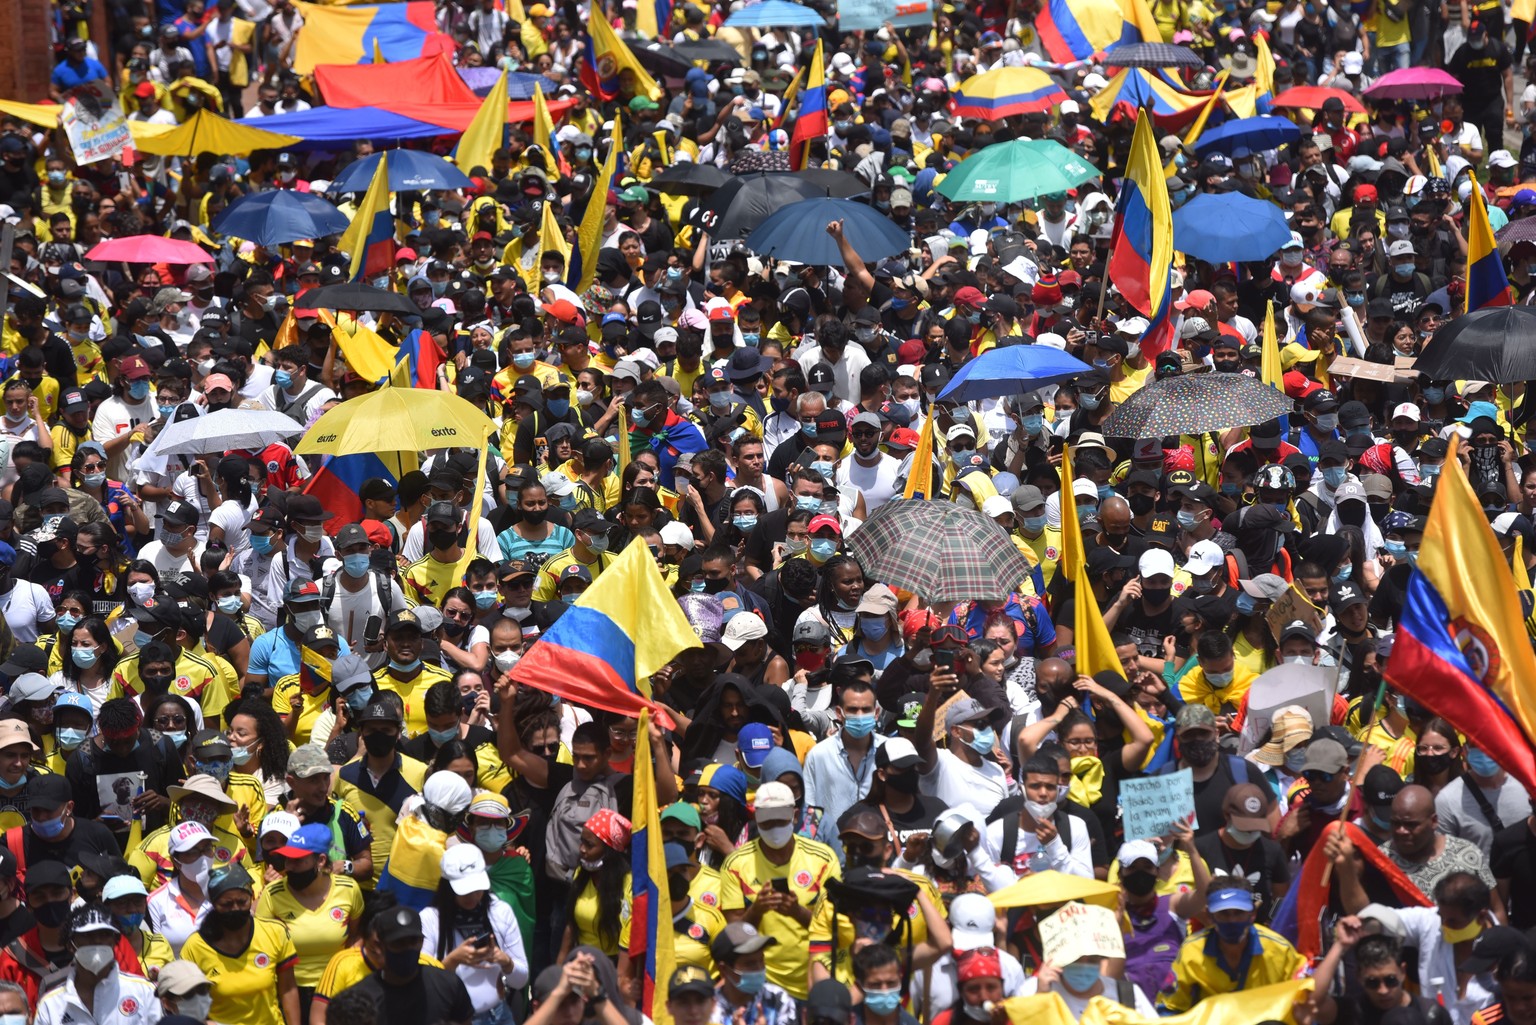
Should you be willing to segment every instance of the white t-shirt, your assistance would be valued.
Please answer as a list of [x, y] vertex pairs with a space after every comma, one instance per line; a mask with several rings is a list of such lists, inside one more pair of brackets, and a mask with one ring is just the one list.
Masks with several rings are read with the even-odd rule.
[[[511, 957], [512, 966], [506, 973], [509, 986], [516, 988], [526, 983], [529, 975], [528, 960], [523, 948], [520, 930], [512, 907], [493, 895], [489, 902], [488, 918], [496, 946]], [[493, 961], [480, 965], [462, 965], [455, 973], [465, 986], [477, 1014], [497, 1007], [502, 1002], [496, 981], [503, 971]], [[423, 953], [439, 958], [439, 915], [437, 907], [427, 907], [420, 912], [423, 938]], [[477, 929], [472, 932], [457, 929], [446, 945], [451, 950], [481, 932]]]
[[187, 573], [195, 574], [200, 572], [199, 563], [204, 547], [203, 541], [198, 540], [191, 551], [183, 555], [177, 555], [168, 551], [160, 540], [156, 539], [147, 544], [139, 550], [138, 558], [151, 562], [162, 575], [168, 572]]
[[[104, 443], [137, 426], [153, 421], [159, 414], [151, 393], [142, 402], [131, 402], [124, 396], [113, 395], [102, 402], [92, 422], [92, 439]], [[126, 467], [142, 453], [144, 446], [134, 441], [109, 457], [107, 473], [112, 480], [127, 480]]]
[[391, 580], [388, 598], [390, 609], [380, 608], [378, 589], [373, 572], [364, 578], [362, 587], [356, 591], [350, 591], [341, 583], [345, 579], [349, 580], [341, 570], [334, 575], [334, 596], [325, 612], [327, 625], [356, 650], [363, 647], [367, 619], [371, 616], [386, 618], [389, 612], [406, 608], [407, 604], [399, 584]]
[[879, 461], [872, 467], [861, 464], [856, 456], [851, 456], [841, 461], [835, 475], [839, 487], [850, 484], [863, 494], [867, 513], [871, 514], [881, 505], [894, 496], [900, 463], [893, 456], [879, 452]]
[[211, 902], [205, 898], [194, 915], [189, 915], [185, 907], [188, 902], [181, 896], [178, 879], [172, 879], [150, 894], [147, 903], [147, 920], [151, 930], [163, 936], [178, 955], [184, 943], [196, 930], [211, 909]]
[[232, 499], [227, 499], [209, 514], [207, 521], [209, 526], [217, 524], [223, 531], [225, 543], [230, 552], [240, 552], [249, 546], [249, 532], [247, 527], [255, 510], [254, 498], [249, 506], [244, 506]]
[[971, 766], [949, 750], [941, 748], [937, 752], [937, 759], [933, 771], [920, 777], [920, 788], [923, 793], [936, 797], [948, 807], [968, 803], [986, 815], [1001, 801], [1016, 791], [1016, 786], [996, 763], [985, 760], [978, 766]]
[[16, 641], [20, 643], [29, 644], [35, 642], [40, 635], [40, 628], [55, 619], [56, 613], [46, 589], [33, 582], [16, 580], [8, 594], [0, 597], [0, 607]]

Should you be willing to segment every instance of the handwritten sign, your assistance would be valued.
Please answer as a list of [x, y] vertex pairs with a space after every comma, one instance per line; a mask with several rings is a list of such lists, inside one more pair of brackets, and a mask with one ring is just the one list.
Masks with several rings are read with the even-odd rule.
[[115, 93], [106, 80], [94, 80], [75, 88], [71, 97], [64, 105], [60, 120], [70, 144], [76, 163], [81, 165], [119, 156], [132, 142], [129, 129]]
[[1123, 937], [1114, 912], [1104, 907], [1072, 901], [1039, 923], [1044, 959], [1059, 967], [1070, 964], [1085, 956], [1120, 958], [1125, 956]]
[[897, 29], [931, 25], [933, 21], [933, 12], [931, 0], [838, 0], [838, 22], [840, 31], [871, 31], [879, 29], [888, 21]]
[[1123, 780], [1120, 786], [1119, 800], [1125, 840], [1148, 839], [1166, 835], [1176, 822], [1191, 821], [1195, 814], [1192, 774], [1188, 768], [1170, 774]]
[[1288, 590], [1275, 600], [1266, 614], [1266, 620], [1272, 635], [1277, 643], [1281, 634], [1290, 623], [1299, 620], [1305, 623], [1313, 632], [1314, 637], [1321, 632], [1323, 622], [1322, 613], [1293, 582]]

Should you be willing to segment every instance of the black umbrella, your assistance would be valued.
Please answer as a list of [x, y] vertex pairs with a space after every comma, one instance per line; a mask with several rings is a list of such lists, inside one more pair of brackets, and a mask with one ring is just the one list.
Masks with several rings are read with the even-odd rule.
[[731, 239], [745, 236], [781, 207], [804, 199], [825, 198], [830, 194], [827, 188], [794, 174], [776, 173], [755, 173], [736, 177], [714, 192], [705, 206], [701, 218], [704, 229], [715, 239]]
[[1498, 306], [1479, 309], [1451, 321], [1438, 329], [1415, 363], [1414, 370], [1434, 380], [1475, 379], [1501, 384], [1511, 384], [1536, 379], [1536, 347], [1531, 340], [1536, 334], [1536, 306]]
[[871, 192], [871, 185], [863, 179], [846, 171], [829, 169], [811, 168], [790, 172], [794, 177], [811, 183], [826, 190], [828, 196], [835, 198], [851, 198]]
[[686, 41], [673, 44], [673, 51], [685, 60], [740, 65], [744, 62], [741, 54], [732, 46], [723, 40], [715, 38], [707, 38], [694, 41]]
[[1184, 67], [1198, 69], [1205, 68], [1205, 59], [1192, 49], [1185, 46], [1158, 42], [1154, 43], [1135, 43], [1113, 46], [1104, 53], [1104, 64], [1108, 66], [1156, 69], [1171, 67]]
[[397, 292], [374, 287], [358, 282], [349, 282], [341, 284], [315, 288], [303, 294], [296, 303], [296, 308], [399, 313], [406, 316], [420, 315], [421, 311], [409, 298]]
[[705, 195], [723, 186], [732, 179], [729, 175], [714, 165], [688, 161], [682, 161], [666, 168], [652, 179], [651, 184], [657, 191], [670, 194], [693, 195]]

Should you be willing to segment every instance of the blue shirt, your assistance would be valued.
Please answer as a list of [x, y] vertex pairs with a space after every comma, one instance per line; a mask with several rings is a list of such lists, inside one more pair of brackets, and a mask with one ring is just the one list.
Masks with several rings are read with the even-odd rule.
[[806, 806], [821, 808], [820, 822], [831, 825], [821, 830], [820, 841], [829, 845], [842, 857], [842, 851], [835, 824], [843, 813], [868, 794], [873, 778], [876, 750], [887, 740], [881, 734], [871, 734], [873, 743], [855, 770], [846, 752], [843, 734], [839, 734], [819, 741], [806, 755], [803, 774]]
[[102, 64], [93, 58], [86, 57], [81, 66], [77, 68], [68, 59], [55, 66], [51, 76], [51, 83], [62, 91], [68, 91], [91, 81], [108, 78], [108, 73]]
[[[265, 675], [270, 685], [283, 677], [298, 673], [300, 665], [299, 643], [289, 638], [284, 628], [278, 627], [263, 634], [251, 642], [248, 666], [248, 673], [252, 675]], [[345, 639], [338, 637], [339, 656], [349, 654], [349, 648]]]

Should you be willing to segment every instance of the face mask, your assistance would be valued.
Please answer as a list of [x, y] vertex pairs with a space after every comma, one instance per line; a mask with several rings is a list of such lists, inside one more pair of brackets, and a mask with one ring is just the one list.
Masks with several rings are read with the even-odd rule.
[[1466, 750], [1466, 758], [1468, 766], [1475, 775], [1484, 778], [1490, 778], [1502, 770], [1497, 761], [1479, 749], [1469, 746]]
[[577, 389], [577, 396], [578, 404], [583, 407], [590, 406], [594, 400], [595, 396], [591, 390], [585, 389]]
[[[112, 916], [115, 924], [119, 927], [120, 931], [126, 934], [138, 931], [141, 927], [146, 914], [139, 912], [124, 914], [116, 914]], [[187, 998], [183, 998], [180, 1003], [184, 1009], [187, 1005]], [[0, 1016], [0, 1025], [6, 1025], [4, 1018]], [[211, 1001], [211, 996], [207, 999]], [[197, 1019], [201, 1021], [207, 1019]]]
[[1223, 688], [1230, 685], [1234, 677], [1234, 671], [1230, 671], [1223, 673], [1207, 672], [1205, 675], [1208, 682], [1214, 687], [1218, 688]]
[[769, 847], [776, 850], [782, 849], [790, 843], [794, 834], [793, 824], [785, 824], [780, 826], [768, 827], [759, 827], [758, 834], [760, 839]]
[[110, 965], [115, 964], [116, 954], [113, 947], [102, 945], [91, 945], [78, 948], [74, 954], [74, 960], [79, 966], [92, 975], [99, 975]]
[[1263, 834], [1259, 831], [1253, 830], [1244, 830], [1229, 826], [1226, 831], [1229, 838], [1235, 843], [1242, 847], [1252, 846]]
[[1098, 410], [1101, 404], [1101, 398], [1096, 394], [1090, 393], [1079, 396], [1079, 403], [1082, 409], [1087, 412], [1093, 412]]
[[429, 738], [433, 744], [439, 747], [459, 737], [459, 732], [456, 726], [445, 730], [440, 730], [428, 729], [428, 734]]
[[1339, 419], [1338, 414], [1320, 414], [1315, 417], [1315, 423], [1319, 430], [1330, 432], [1336, 429], [1338, 425]]
[[1480, 935], [1483, 930], [1482, 922], [1475, 920], [1468, 925], [1459, 929], [1452, 929], [1442, 925], [1441, 929], [1444, 940], [1451, 945], [1471, 940]]
[[494, 655], [493, 660], [498, 671], [502, 672], [506, 672], [513, 668], [518, 662], [521, 656], [521, 652], [508, 650]]
[[824, 562], [831, 558], [836, 552], [838, 542], [834, 539], [818, 539], [809, 541], [809, 550], [812, 557], [815, 561]]
[[156, 586], [150, 582], [130, 583], [127, 588], [130, 599], [136, 604], [142, 606], [153, 598]]
[[1406, 545], [1403, 542], [1387, 539], [1383, 541], [1383, 549], [1395, 560], [1401, 559], [1405, 557], [1407, 553]]
[[1336, 490], [1344, 481], [1347, 475], [1347, 469], [1343, 467], [1323, 467], [1321, 472], [1325, 485], [1331, 490]]
[[[182, 997], [178, 999], [178, 1014], [189, 1017], [198, 1022], [206, 1022], [211, 1012], [212, 997], [211, 993]], [[135, 930], [139, 926], [134, 926]]]
[[346, 574], [353, 578], [361, 578], [367, 575], [370, 563], [370, 556], [365, 553], [355, 553], [343, 556], [343, 568]]
[[1051, 821], [1057, 810], [1057, 802], [1038, 803], [1027, 799], [1024, 803], [1027, 812], [1037, 823]]
[[748, 533], [756, 527], [759, 518], [755, 515], [743, 515], [734, 517], [732, 522], [735, 527], [744, 533]]
[[1296, 748], [1286, 754], [1284, 763], [1286, 771], [1293, 776], [1300, 775], [1305, 763], [1306, 757], [1304, 748]]
[[599, 554], [607, 552], [609, 545], [609, 537], [605, 534], [595, 534], [591, 535], [587, 545], [592, 552]]
[[91, 474], [83, 474], [81, 479], [84, 484], [89, 487], [100, 487], [106, 480], [106, 473], [93, 473]]
[[70, 904], [69, 900], [62, 900], [32, 905], [31, 909], [34, 916], [39, 923], [50, 928], [59, 928], [67, 922], [70, 914]]
[[1308, 665], [1313, 664], [1312, 656], [1300, 655], [1286, 657], [1282, 660], [1283, 664]]
[[483, 851], [489, 853], [500, 852], [507, 844], [507, 830], [501, 826], [478, 827], [474, 833], [474, 844]]
[[750, 996], [759, 993], [764, 987], [767, 981], [766, 970], [758, 970], [756, 971], [738, 973], [738, 978], [736, 984], [737, 988], [743, 993]]
[[832, 482], [835, 474], [835, 463], [823, 460], [813, 461], [810, 468], [828, 482]]
[[173, 732], [167, 732], [162, 735], [167, 739], [170, 740], [175, 747], [179, 748], [186, 742], [188, 735], [186, 731], [177, 731]]
[[843, 723], [843, 730], [845, 735], [857, 739], [870, 735], [874, 730], [876, 723], [876, 716], [873, 714], [845, 716]]
[[408, 662], [401, 662], [391, 658], [388, 661], [389, 667], [398, 673], [407, 674], [413, 672], [422, 665], [422, 660], [418, 658], [413, 659]]
[[517, 369], [524, 370], [531, 368], [536, 361], [536, 354], [532, 352], [523, 352], [512, 355], [512, 363]]
[[200, 888], [205, 888], [207, 883], [212, 864], [212, 860], [210, 856], [204, 854], [190, 863], [179, 864], [179, 870], [182, 877], [194, 883]]
[[1410, 277], [1415, 271], [1415, 263], [1398, 263], [1393, 265], [1393, 273], [1400, 277]]
[[985, 1005], [975, 1005], [968, 1003], [962, 1004], [965, 1015], [970, 1019], [982, 1022], [989, 1022], [992, 1016], [991, 1013]]
[[73, 630], [76, 625], [80, 622], [80, 618], [69, 614], [62, 614], [57, 616], [55, 621], [60, 633], [67, 633]]
[[1359, 306], [1363, 305], [1365, 301], [1365, 297], [1364, 293], [1358, 292], [1345, 292], [1346, 300], [1350, 306]]
[[308, 610], [310, 611], [294, 612], [292, 616], [295, 627], [302, 632], [306, 632], [321, 624], [322, 614], [317, 610]]
[[1189, 765], [1196, 767], [1203, 767], [1210, 764], [1216, 757], [1218, 752], [1218, 743], [1214, 740], [1201, 740], [1197, 741], [1180, 741], [1180, 749], [1184, 759]]
[[1129, 495], [1127, 500], [1134, 516], [1142, 516], [1152, 512], [1157, 504], [1154, 496], [1141, 494]]
[[174, 414], [178, 406], [177, 402], [167, 404], [157, 404], [157, 411], [161, 417], [169, 417]]
[[386, 949], [385, 954], [385, 967], [389, 974], [398, 978], [413, 977], [419, 973], [419, 951], [414, 949], [398, 951]]
[[813, 513], [813, 515], [819, 512], [821, 503], [820, 497], [797, 496], [796, 501], [796, 506], [797, 510]]
[[87, 731], [79, 729], [61, 727], [56, 729], [55, 734], [58, 745], [69, 752], [78, 748], [86, 739]]
[[1171, 593], [1171, 588], [1149, 588], [1143, 587], [1142, 597], [1145, 603], [1149, 605], [1156, 606], [1160, 605], [1168, 600]]
[[1243, 940], [1248, 934], [1251, 928], [1248, 922], [1217, 922], [1214, 927], [1220, 939], [1224, 942], [1234, 944]]
[[274, 371], [273, 379], [275, 384], [279, 387], [286, 390], [293, 384], [293, 378], [291, 372], [283, 369], [278, 369]]
[[885, 637], [889, 630], [889, 622], [883, 617], [876, 619], [860, 619], [860, 630], [864, 637], [870, 640], [878, 641]]
[[1127, 892], [1136, 897], [1144, 897], [1153, 892], [1156, 886], [1157, 878], [1155, 872], [1133, 872], [1122, 874], [1120, 878]]
[[1437, 775], [1448, 770], [1452, 764], [1452, 760], [1450, 754], [1425, 754], [1416, 756], [1415, 766], [1417, 770], [1427, 775]]
[[264, 555], [270, 553], [272, 549], [272, 537], [268, 535], [253, 534], [250, 535], [250, 543], [253, 551], [260, 555]]
[[386, 733], [373, 733], [364, 735], [362, 739], [365, 747], [370, 755], [376, 757], [383, 757], [390, 754], [395, 750], [396, 738]]
[[1061, 970], [1061, 978], [1064, 984], [1072, 991], [1078, 993], [1085, 992], [1098, 982], [1100, 975], [1099, 966], [1095, 964], [1074, 964], [1065, 966]]
[[1437, 405], [1444, 401], [1445, 395], [1445, 389], [1441, 388], [1431, 387], [1424, 390], [1423, 397], [1427, 405]]
[[149, 395], [149, 384], [147, 380], [140, 380], [130, 382], [127, 387], [127, 394], [136, 402], [144, 400]]
[[1252, 613], [1256, 607], [1256, 599], [1252, 596], [1245, 593], [1240, 593], [1236, 598], [1236, 608], [1239, 613], [1246, 615]]
[[996, 736], [994, 730], [990, 726], [977, 730], [973, 730], [974, 734], [968, 745], [971, 749], [984, 756], [990, 753], [996, 744]]
[[1299, 266], [1303, 261], [1304, 255], [1302, 251], [1296, 250], [1287, 250], [1281, 254], [1281, 262], [1289, 267]]
[[65, 815], [55, 819], [47, 820], [33, 820], [32, 825], [35, 832], [44, 839], [54, 839], [62, 835], [66, 827]]
[[1032, 535], [1038, 534], [1046, 526], [1047, 520], [1047, 516], [1042, 515], [1031, 517], [1023, 517], [1021, 520], [1021, 525], [1024, 531]]

